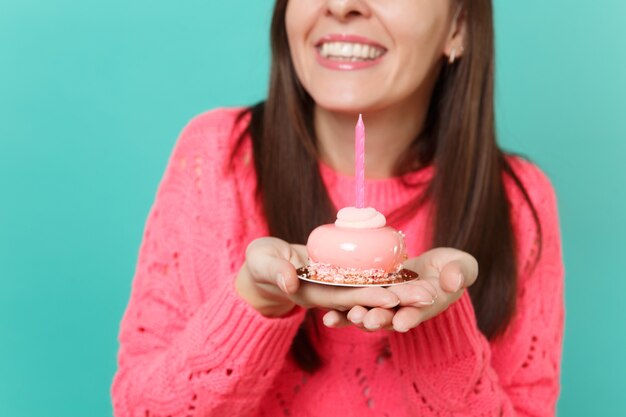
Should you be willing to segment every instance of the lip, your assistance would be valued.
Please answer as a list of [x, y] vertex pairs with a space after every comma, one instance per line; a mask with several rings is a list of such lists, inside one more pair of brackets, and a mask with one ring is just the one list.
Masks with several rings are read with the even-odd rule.
[[[316, 58], [319, 64], [326, 68], [336, 70], [347, 71], [364, 69], [372, 67], [380, 63], [386, 54], [387, 50], [384, 46], [377, 42], [364, 36], [349, 34], [330, 34], [324, 36], [317, 41], [314, 46]], [[376, 47], [385, 50], [378, 58], [372, 60], [356, 62], [342, 61], [335, 61], [324, 57], [320, 54], [319, 47], [326, 42], [351, 42], [364, 44]]]

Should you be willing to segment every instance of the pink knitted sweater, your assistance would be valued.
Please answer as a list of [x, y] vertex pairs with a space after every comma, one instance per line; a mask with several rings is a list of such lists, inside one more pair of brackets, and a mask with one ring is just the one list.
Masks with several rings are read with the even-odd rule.
[[[539, 264], [530, 273], [529, 263], [537, 249], [537, 233], [530, 209], [510, 180], [506, 183], [518, 245], [520, 272], [517, 312], [505, 335], [489, 342], [477, 328], [473, 306], [467, 292], [446, 311], [405, 334], [385, 330], [371, 333], [354, 328], [328, 329], [321, 322], [322, 311], [314, 311], [314, 320], [306, 326], [325, 366], [311, 376], [300, 370], [289, 354], [289, 346], [306, 313], [299, 308], [285, 318], [265, 318], [247, 304], [234, 291], [234, 278], [243, 261], [247, 243], [267, 234], [267, 227], [254, 196], [255, 178], [249, 141], [237, 152], [233, 169], [227, 167], [236, 137], [245, 126], [233, 126], [237, 109], [210, 111], [193, 119], [183, 131], [173, 152], [146, 225], [129, 303], [121, 324], [119, 366], [112, 385], [113, 410], [117, 417], [328, 416], [553, 416], [558, 395], [563, 321], [563, 270], [555, 193], [548, 179], [537, 167], [519, 158], [509, 157], [538, 211], [544, 238]], [[366, 181], [368, 203], [386, 214], [416, 196], [432, 176], [434, 168], [426, 168], [399, 178]], [[336, 208], [352, 204], [353, 181], [320, 164], [322, 176]], [[430, 248], [426, 238], [428, 220], [425, 210], [400, 227], [405, 232], [410, 257]]]

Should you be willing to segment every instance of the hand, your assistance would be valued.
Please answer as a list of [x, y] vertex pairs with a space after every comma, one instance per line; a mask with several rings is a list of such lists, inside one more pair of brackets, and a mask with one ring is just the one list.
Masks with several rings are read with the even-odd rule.
[[308, 256], [304, 245], [293, 245], [276, 238], [267, 237], [254, 240], [246, 249], [246, 259], [236, 278], [235, 287], [239, 295], [260, 313], [268, 317], [279, 317], [288, 313], [297, 305], [307, 308], [317, 307], [323, 309], [345, 312], [357, 306], [392, 308], [400, 304], [400, 298], [391, 290], [379, 287], [359, 288], [336, 287], [300, 281], [296, 274], [296, 268], [305, 266]]
[[324, 323], [329, 327], [342, 327], [348, 325], [354, 325], [369, 331], [384, 329], [406, 332], [423, 322], [443, 312], [452, 304], [461, 297], [465, 289], [474, 283], [478, 275], [478, 264], [475, 258], [460, 250], [449, 248], [437, 248], [428, 251], [417, 257], [406, 261], [405, 266], [419, 274], [421, 279], [404, 284], [388, 287], [389, 291], [397, 295], [400, 300], [400, 305], [397, 309], [377, 308], [368, 309], [364, 306], [355, 306], [348, 312], [330, 311], [324, 315]]

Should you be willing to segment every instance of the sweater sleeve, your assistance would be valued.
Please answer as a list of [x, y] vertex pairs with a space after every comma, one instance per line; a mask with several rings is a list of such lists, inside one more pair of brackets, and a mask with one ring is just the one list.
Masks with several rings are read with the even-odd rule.
[[391, 347], [405, 387], [405, 399], [414, 415], [483, 416], [554, 416], [558, 397], [564, 314], [563, 291], [564, 270], [562, 260], [559, 225], [555, 193], [548, 179], [539, 169], [527, 162], [516, 161], [516, 166], [523, 169], [522, 180], [537, 211], [542, 233], [542, 248], [538, 262], [534, 268], [530, 266], [537, 249], [537, 233], [530, 210], [513, 211], [513, 222], [518, 240], [520, 267], [516, 313], [506, 332], [490, 343], [478, 329], [472, 302], [467, 292], [444, 312], [405, 334], [391, 335]]
[[222, 112], [210, 112], [193, 120], [182, 132], [171, 157], [146, 224], [129, 302], [122, 321], [119, 337], [118, 367], [111, 390], [115, 417], [124, 417], [252, 415], [284, 363], [292, 340], [304, 316], [304, 310], [296, 309], [286, 317], [273, 319], [262, 316], [238, 296], [234, 288], [234, 277], [241, 260], [228, 260], [231, 241], [220, 232], [220, 212], [225, 210], [231, 184], [221, 173], [222, 159], [230, 157], [223, 144], [232, 130], [232, 124], [224, 121], [226, 117]]

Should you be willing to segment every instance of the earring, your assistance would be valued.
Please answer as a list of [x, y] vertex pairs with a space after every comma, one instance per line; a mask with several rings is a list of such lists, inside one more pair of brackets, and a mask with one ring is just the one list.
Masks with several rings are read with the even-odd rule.
[[456, 54], [456, 48], [452, 48], [449, 58], [449, 64], [453, 64], [455, 62]]
[[[449, 60], [449, 64], [453, 64], [454, 63], [456, 59], [457, 49], [455, 46], [451, 51], [450, 53]], [[464, 51], [464, 47], [461, 45], [459, 48], [460, 53], [463, 53]]]

